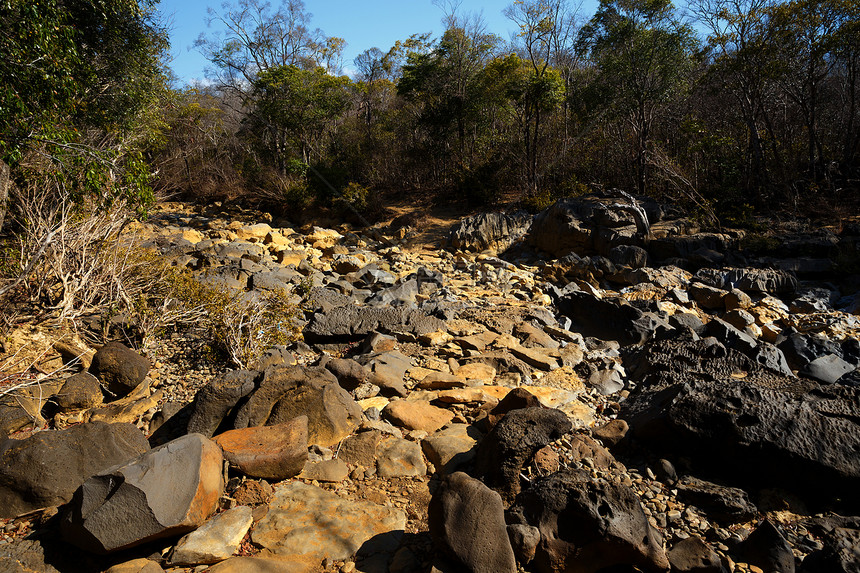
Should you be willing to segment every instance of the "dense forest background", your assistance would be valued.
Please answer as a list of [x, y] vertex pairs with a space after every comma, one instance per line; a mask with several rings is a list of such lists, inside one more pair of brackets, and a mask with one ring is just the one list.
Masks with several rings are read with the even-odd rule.
[[342, 41], [313, 28], [302, 0], [284, 0], [276, 7], [258, 0], [239, 0], [210, 12], [227, 33], [201, 36], [196, 45], [211, 62], [209, 85], [174, 88], [167, 68], [167, 31], [155, 16], [155, 0], [0, 0], [0, 189], [5, 175], [18, 197], [52, 194], [69, 200], [108, 203], [122, 197], [144, 206], [157, 194], [206, 201], [241, 198], [263, 208], [295, 216], [302, 210], [322, 208], [374, 218], [388, 200], [466, 201], [472, 207], [503, 203], [538, 210], [558, 197], [583, 193], [595, 186], [611, 186], [684, 204], [704, 221], [745, 225], [757, 214], [832, 217], [858, 211], [860, 120], [860, 3], [853, 0], [696, 0], [681, 8], [666, 0], [602, 0], [594, 14], [583, 14], [565, 0], [517, 0], [504, 11], [520, 31], [509, 41], [489, 33], [478, 16], [459, 13], [454, 4], [443, 5], [445, 30], [441, 36], [413, 35], [389, 47], [368, 49], [354, 60], [355, 77], [343, 76]]

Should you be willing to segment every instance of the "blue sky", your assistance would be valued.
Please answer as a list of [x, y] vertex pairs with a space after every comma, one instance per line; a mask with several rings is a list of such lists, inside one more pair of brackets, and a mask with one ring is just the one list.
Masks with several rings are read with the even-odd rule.
[[[347, 43], [343, 58], [348, 71], [354, 57], [368, 48], [377, 47], [386, 52], [397, 40], [403, 40], [416, 33], [432, 32], [435, 37], [442, 32], [443, 11], [428, 0], [305, 0], [306, 10], [313, 15], [311, 26], [321, 29], [325, 34], [344, 38]], [[182, 83], [203, 79], [207, 61], [191, 46], [201, 32], [211, 33], [217, 28], [206, 28], [207, 7], [220, 8], [221, 0], [160, 0], [159, 12], [170, 24], [171, 53], [173, 58], [171, 67]], [[482, 0], [461, 0], [459, 13], [482, 13], [490, 31], [508, 39], [515, 26], [503, 16], [502, 11], [512, 0], [497, 2]], [[273, 0], [272, 4], [277, 5], [280, 0]], [[585, 15], [591, 16], [593, 9]]]

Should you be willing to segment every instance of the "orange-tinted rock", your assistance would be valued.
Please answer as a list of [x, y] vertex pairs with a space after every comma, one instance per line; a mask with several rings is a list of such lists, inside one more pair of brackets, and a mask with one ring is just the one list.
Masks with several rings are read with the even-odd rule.
[[308, 433], [308, 416], [300, 416], [286, 423], [270, 426], [245, 428], [228, 431], [213, 438], [214, 442], [220, 446], [228, 462], [245, 474], [253, 477], [276, 480], [288, 479], [299, 474], [307, 461]]
[[435, 432], [450, 422], [455, 415], [447, 410], [433, 406], [428, 401], [420, 400], [398, 400], [388, 404], [382, 412], [384, 417], [396, 425], [411, 430], [423, 430], [429, 433]]

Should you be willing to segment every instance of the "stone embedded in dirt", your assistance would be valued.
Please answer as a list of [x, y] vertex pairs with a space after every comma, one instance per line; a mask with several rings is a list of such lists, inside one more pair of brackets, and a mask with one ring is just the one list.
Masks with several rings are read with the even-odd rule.
[[315, 558], [317, 564], [327, 557], [333, 560], [344, 560], [355, 554], [365, 542], [377, 536], [400, 538], [406, 526], [406, 516], [402, 510], [383, 506], [367, 501], [350, 501], [317, 487], [300, 482], [291, 482], [278, 487], [270, 504], [270, 511], [257, 525], [251, 535], [253, 542], [277, 556], [307, 556]]
[[182, 565], [187, 566], [194, 566], [202, 564], [212, 564], [225, 560], [234, 554], [251, 526], [253, 521], [251, 508], [247, 506], [238, 506], [215, 516], [199, 528], [181, 538], [174, 547], [167, 562], [172, 566]]
[[[839, 496], [852, 490], [860, 474], [860, 434], [856, 420], [860, 419], [860, 389], [837, 385], [825, 386], [800, 394], [785, 390], [778, 390], [730, 379], [718, 382], [694, 380], [673, 384], [661, 390], [644, 390], [633, 394], [623, 403], [621, 416], [630, 424], [632, 437], [653, 451], [690, 458], [702, 469], [732, 476], [735, 480], [756, 485], [757, 481], [811, 494]], [[823, 479], [828, 485], [827, 489], [816, 487]]]
[[570, 444], [569, 451], [572, 461], [580, 462], [587, 458], [591, 460], [594, 467], [606, 469], [612, 467], [616, 460], [611, 453], [593, 439], [586, 435], [578, 434], [574, 434], [569, 439]]
[[125, 396], [142, 382], [148, 373], [151, 367], [150, 361], [119, 342], [108, 342], [97, 351], [88, 371], [95, 376], [105, 385], [107, 390], [115, 397]]
[[199, 433], [207, 437], [213, 436], [224, 419], [240, 400], [251, 393], [254, 389], [256, 380], [259, 376], [258, 372], [246, 370], [233, 370], [218, 376], [197, 392], [191, 407], [191, 415], [188, 425], [188, 433]]
[[450, 245], [455, 249], [466, 251], [479, 252], [491, 249], [499, 253], [504, 251], [525, 235], [528, 231], [532, 221], [532, 216], [522, 210], [510, 214], [501, 212], [481, 213], [461, 220], [451, 228], [448, 240]]
[[134, 458], [148, 450], [149, 444], [139, 429], [130, 424], [109, 424], [102, 422], [91, 422], [63, 430], [38, 432], [23, 440], [9, 440], [0, 447], [0, 518], [10, 518], [35, 509], [63, 504], [69, 501], [77, 488], [91, 476]]
[[377, 473], [382, 478], [413, 476], [422, 476], [426, 474], [427, 468], [423, 458], [421, 446], [415, 442], [391, 436], [383, 439], [377, 446]]
[[669, 568], [669, 561], [663, 549], [659, 533], [650, 525], [637, 496], [629, 487], [599, 479], [593, 479], [587, 471], [567, 469], [540, 479], [517, 497], [515, 505], [509, 510], [509, 521], [537, 527], [541, 535], [531, 567], [541, 573], [564, 571], [596, 571], [616, 565], [634, 565], [643, 571], [662, 572]]
[[302, 470], [308, 458], [308, 442], [307, 417], [302, 415], [287, 423], [262, 427], [255, 427], [231, 430], [216, 436], [213, 440], [222, 450], [225, 458], [231, 465], [246, 475], [253, 477], [280, 481], [298, 475]]
[[189, 532], [203, 524], [215, 510], [219, 499], [224, 490], [223, 460], [220, 448], [201, 434], [190, 434], [153, 449], [128, 463], [113, 469], [109, 473], [94, 475], [78, 488], [61, 521], [62, 536], [69, 542], [94, 553], [109, 553], [132, 547], [153, 540]]
[[625, 438], [628, 432], [629, 427], [626, 421], [619, 419], [615, 419], [607, 422], [601, 426], [597, 427], [592, 430], [592, 435], [600, 440], [606, 447], [611, 448], [618, 446]]
[[432, 434], [450, 422], [454, 418], [454, 413], [448, 410], [431, 405], [429, 401], [423, 400], [395, 400], [387, 405], [382, 411], [382, 416], [396, 426], [411, 430], [422, 430]]
[[252, 556], [236, 556], [221, 562], [206, 570], [210, 573], [317, 573], [321, 567], [318, 559], [305, 556], [291, 556], [287, 558]]
[[539, 449], [561, 437], [572, 429], [572, 424], [566, 415], [559, 410], [540, 408], [527, 408], [509, 411], [480, 442], [476, 455], [475, 466], [476, 475], [482, 476], [486, 484], [501, 493], [503, 498], [509, 501], [520, 491], [520, 471]]
[[721, 521], [729, 523], [740, 522], [752, 518], [758, 511], [755, 505], [751, 502], [747, 493], [742, 489], [720, 485], [690, 476], [684, 476], [674, 485], [678, 490], [679, 498], [690, 504], [703, 509], [709, 515]]
[[337, 459], [331, 459], [313, 462], [308, 461], [305, 466], [299, 477], [308, 480], [314, 480], [320, 482], [327, 482], [331, 483], [345, 481], [349, 475], [349, 469], [347, 465], [343, 460]]
[[458, 471], [444, 478], [432, 498], [428, 510], [428, 521], [430, 533], [436, 545], [452, 559], [466, 567], [470, 571], [477, 573], [516, 572], [517, 568], [513, 550], [507, 533], [503, 505], [499, 494], [491, 490], [480, 481]]
[[62, 387], [54, 397], [54, 399], [61, 410], [65, 411], [88, 408], [96, 406], [102, 403], [104, 399], [100, 384], [97, 378], [88, 372], [81, 372], [66, 379]]
[[304, 414], [308, 419], [308, 443], [326, 447], [335, 444], [350, 434], [357, 427], [361, 417], [361, 409], [348, 393], [338, 385], [337, 380], [329, 371], [322, 368], [311, 368], [300, 366], [279, 366], [268, 369], [258, 387], [238, 411], [234, 425], [236, 429], [266, 425], [274, 425], [287, 422]]
[[404, 377], [407, 371], [411, 366], [411, 359], [395, 350], [360, 357], [360, 359], [369, 373], [367, 380], [372, 384], [380, 388], [381, 394], [387, 397], [396, 396], [404, 397], [407, 393], [404, 383]]
[[382, 432], [375, 430], [371, 430], [357, 433], [348, 437], [341, 443], [338, 455], [338, 459], [350, 464], [356, 465], [360, 465], [366, 468], [373, 467], [376, 462], [376, 449], [382, 438]]
[[336, 358], [326, 361], [324, 367], [333, 373], [341, 387], [349, 391], [353, 390], [362, 384], [368, 378], [368, 371], [360, 364], [353, 359]]
[[438, 473], [443, 476], [454, 472], [474, 459], [477, 444], [483, 436], [476, 428], [467, 424], [453, 424], [426, 437], [422, 442], [422, 448], [427, 458], [431, 462]]
[[746, 562], [759, 567], [765, 571], [779, 573], [795, 573], [795, 559], [792, 549], [779, 529], [769, 520], [765, 520], [740, 544], [735, 549], [736, 553]]
[[673, 572], [684, 573], [728, 573], [728, 570], [724, 568], [719, 556], [702, 538], [694, 536], [680, 541], [672, 546], [668, 553], [668, 557]]

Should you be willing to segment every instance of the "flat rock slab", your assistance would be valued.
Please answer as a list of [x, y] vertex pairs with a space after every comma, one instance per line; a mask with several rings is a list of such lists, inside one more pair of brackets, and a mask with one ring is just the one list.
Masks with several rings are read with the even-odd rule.
[[314, 480], [321, 482], [328, 482], [332, 483], [342, 481], [348, 478], [349, 474], [349, 468], [345, 462], [339, 459], [332, 459], [315, 462], [308, 462], [300, 475], [301, 479]]
[[398, 400], [388, 404], [382, 412], [383, 417], [397, 426], [412, 430], [421, 430], [432, 433], [440, 429], [453, 419], [454, 414], [448, 410], [432, 406], [429, 401], [419, 400]]
[[376, 452], [378, 457], [377, 464], [379, 476], [383, 478], [410, 476], [421, 476], [425, 474], [427, 469], [423, 457], [421, 447], [418, 443], [391, 436], [381, 441], [377, 447]]
[[242, 540], [253, 522], [252, 508], [248, 506], [238, 506], [216, 516], [198, 529], [184, 536], [175, 546], [169, 561], [171, 565], [188, 565], [211, 564], [226, 560], [237, 550]]
[[288, 559], [271, 557], [249, 556], [231, 558], [215, 565], [207, 570], [211, 573], [314, 573], [320, 570], [320, 561], [310, 558], [298, 559], [294, 556]]
[[387, 534], [400, 535], [406, 527], [406, 514], [401, 510], [382, 506], [366, 501], [348, 501], [317, 487], [299, 482], [293, 482], [277, 488], [268, 513], [257, 525], [252, 534], [252, 541], [279, 556], [312, 556], [321, 560], [327, 557], [334, 560], [344, 560], [355, 554], [364, 543], [374, 537]]
[[140, 558], [115, 565], [106, 570], [105, 573], [162, 573], [163, 569], [155, 561], [144, 558]]

